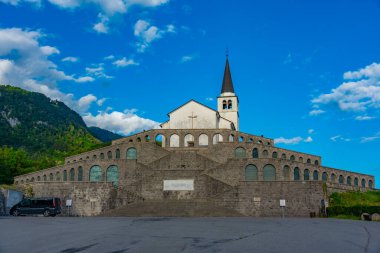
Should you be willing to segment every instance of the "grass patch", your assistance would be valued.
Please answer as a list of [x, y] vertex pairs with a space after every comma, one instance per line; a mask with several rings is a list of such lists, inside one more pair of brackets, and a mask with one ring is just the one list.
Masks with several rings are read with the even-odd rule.
[[346, 192], [340, 193], [335, 193], [331, 194], [330, 199], [330, 206], [380, 206], [380, 191], [373, 191], [361, 192], [350, 191]]
[[356, 220], [361, 220], [361, 218], [357, 216], [351, 215], [347, 215], [341, 214], [339, 215], [333, 216], [329, 216], [329, 218], [343, 219]]

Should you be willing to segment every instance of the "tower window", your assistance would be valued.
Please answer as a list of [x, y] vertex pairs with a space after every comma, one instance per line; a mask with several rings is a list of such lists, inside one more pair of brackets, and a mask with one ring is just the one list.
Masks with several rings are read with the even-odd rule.
[[223, 100], [223, 110], [227, 109], [227, 104], [226, 100]]
[[228, 109], [232, 109], [232, 101], [230, 100], [228, 100]]

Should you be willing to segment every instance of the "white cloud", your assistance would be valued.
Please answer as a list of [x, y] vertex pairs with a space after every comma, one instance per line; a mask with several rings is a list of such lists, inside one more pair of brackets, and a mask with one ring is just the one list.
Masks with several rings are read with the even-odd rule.
[[60, 61], [65, 62], [73, 62], [74, 63], [79, 61], [79, 58], [75, 57], [66, 57], [64, 58]]
[[319, 115], [325, 113], [325, 111], [320, 109], [313, 109], [315, 110], [311, 110], [309, 113], [310, 116], [314, 116]]
[[150, 45], [153, 41], [162, 38], [165, 34], [170, 33], [174, 33], [175, 29], [174, 25], [169, 25], [164, 29], [160, 29], [156, 26], [152, 25], [148, 21], [140, 19], [135, 23], [134, 28], [134, 34], [137, 38], [139, 42], [136, 42], [137, 51], [141, 53], [145, 51]]
[[37, 5], [41, 5], [42, 2], [49, 2], [54, 5], [63, 9], [67, 9], [71, 10], [80, 7], [88, 5], [93, 5], [108, 15], [113, 15], [118, 13], [121, 14], [126, 13], [128, 9], [133, 6], [151, 7], [155, 7], [169, 2], [169, 0], [84, 0], [39, 0], [0, 0], [0, 2], [16, 6], [23, 2], [36, 4]]
[[315, 130], [313, 129], [309, 129], [308, 132], [310, 134], [314, 133]]
[[288, 139], [283, 137], [275, 138], [274, 140], [275, 144], [282, 144], [293, 145], [298, 144], [302, 142], [304, 142], [309, 143], [313, 141], [313, 140], [310, 136], [305, 139], [299, 136], [298, 137], [290, 138]]
[[309, 143], [313, 141], [312, 137], [308, 136], [310, 137], [308, 137], [303, 141]]
[[111, 55], [104, 57], [104, 60], [112, 60], [116, 57], [114, 55]]
[[[9, 29], [0, 29], [0, 83], [12, 85], [31, 91], [39, 92], [55, 100], [60, 100], [73, 109], [79, 112], [83, 112], [83, 108], [70, 92], [68, 95], [60, 91], [57, 87], [57, 83], [61, 81], [89, 82], [94, 80], [87, 76], [77, 78], [73, 75], [68, 75], [59, 69], [55, 63], [49, 59], [50, 55], [59, 53], [59, 50], [54, 47], [46, 45], [40, 45], [39, 41], [45, 35], [38, 31], [23, 30], [18, 28], [11, 28]], [[18, 57], [12, 57], [14, 53]]]
[[180, 61], [180, 63], [183, 63], [191, 61], [195, 58], [194, 57], [190, 55], [185, 55], [187, 56], [183, 56]]
[[380, 108], [380, 63], [374, 63], [356, 71], [349, 71], [343, 74], [345, 81], [337, 87], [331, 90], [331, 92], [326, 94], [322, 94], [312, 100], [312, 103], [317, 105], [336, 104], [341, 111], [352, 111], [356, 112], [365, 111], [369, 109], [376, 109]]
[[296, 137], [288, 139], [287, 139], [283, 137], [278, 137], [280, 138], [275, 138], [274, 141], [276, 144], [282, 144], [280, 143], [287, 144], [291, 144], [291, 145], [300, 143], [303, 139], [302, 137]]
[[135, 65], [135, 66], [139, 65], [139, 63], [134, 61], [133, 59], [128, 59], [125, 57], [122, 58], [113, 62], [112, 64], [118, 67], [124, 67], [131, 66]]
[[100, 106], [102, 106], [107, 99], [108, 98], [101, 98], [103, 99], [99, 99], [97, 102], [97, 105]]
[[80, 77], [74, 80], [77, 82], [80, 83], [88, 82], [92, 82], [96, 80], [92, 77], [88, 76], [83, 76], [85, 77]]
[[207, 97], [206, 100], [209, 101], [213, 101], [215, 99], [212, 97]]
[[111, 79], [115, 77], [111, 76], [110, 76], [105, 73], [104, 64], [102, 63], [98, 64], [94, 64], [90, 67], [86, 67], [85, 69], [88, 75], [92, 76], [93, 77], [98, 78]]
[[341, 135], [337, 135], [330, 138], [330, 140], [334, 142], [340, 141], [349, 142], [351, 141], [351, 139], [342, 137]]
[[84, 111], [86, 111], [90, 108], [89, 107], [92, 103], [97, 101], [97, 97], [92, 94], [88, 94], [88, 95], [81, 97], [78, 102], [78, 106]]
[[374, 136], [366, 137], [362, 137], [360, 142], [363, 143], [371, 142], [376, 140], [380, 139], [380, 132], [376, 133]]
[[361, 121], [365, 121], [374, 119], [375, 117], [368, 116], [364, 115], [359, 116], [355, 117], [355, 120]]
[[157, 128], [159, 125], [159, 123], [152, 120], [140, 117], [135, 113], [137, 111], [128, 111], [123, 112], [115, 111], [111, 112], [105, 111], [107, 112], [100, 112], [96, 115], [88, 114], [82, 117], [88, 126], [96, 126], [113, 132], [117, 132], [126, 135], [144, 130], [148, 130], [153, 128]]
[[104, 33], [105, 34], [109, 32], [109, 26], [108, 28], [109, 19], [108, 17], [100, 13], [99, 15], [98, 13], [99, 22], [95, 24], [94, 24], [93, 28], [96, 32], [100, 33]]

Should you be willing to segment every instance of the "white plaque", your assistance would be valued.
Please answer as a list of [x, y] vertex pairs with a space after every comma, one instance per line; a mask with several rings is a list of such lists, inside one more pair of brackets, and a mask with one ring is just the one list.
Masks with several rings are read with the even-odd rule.
[[280, 199], [280, 207], [285, 207], [286, 205], [286, 200], [284, 199]]
[[67, 199], [66, 201], [66, 205], [67, 207], [71, 207], [72, 205], [72, 199]]
[[194, 189], [194, 180], [192, 179], [188, 179], [186, 180], [164, 180], [163, 183], [163, 190], [166, 191], [193, 191]]

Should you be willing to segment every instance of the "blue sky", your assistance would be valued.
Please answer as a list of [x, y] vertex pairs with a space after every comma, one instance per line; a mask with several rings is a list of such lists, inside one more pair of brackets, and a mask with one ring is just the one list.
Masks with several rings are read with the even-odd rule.
[[322, 156], [322, 165], [376, 175], [376, 184], [380, 183], [380, 1], [295, 1], [213, 1], [145, 0], [0, 0], [0, 82], [43, 93], [52, 98], [61, 100], [82, 115], [87, 124], [94, 125], [125, 135], [153, 127], [167, 120], [166, 113], [192, 98], [216, 109], [216, 98], [220, 91], [225, 60], [225, 48], [229, 48], [231, 69], [235, 90], [240, 100], [240, 131], [275, 138], [278, 146]]

